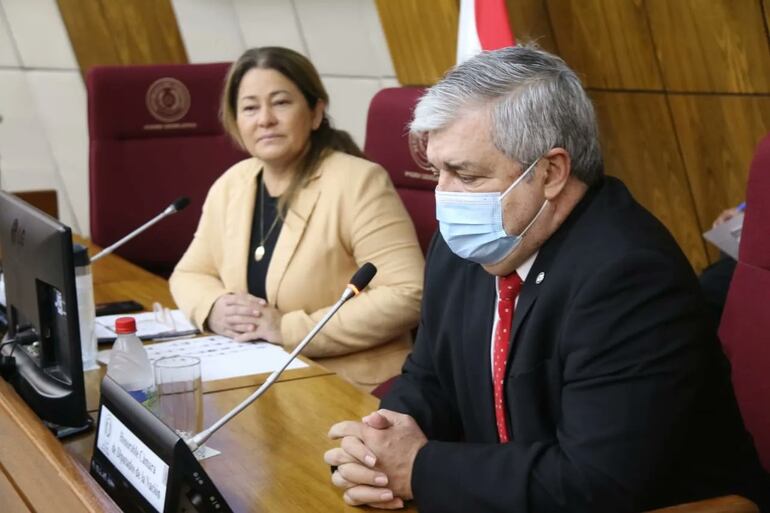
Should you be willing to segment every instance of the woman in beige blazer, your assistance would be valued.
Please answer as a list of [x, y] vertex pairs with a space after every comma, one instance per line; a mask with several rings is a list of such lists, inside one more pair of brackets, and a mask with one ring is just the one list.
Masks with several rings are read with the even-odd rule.
[[171, 291], [178, 305], [198, 327], [241, 340], [265, 339], [292, 350], [338, 298], [356, 268], [370, 260], [379, 270], [368, 289], [347, 303], [302, 352], [367, 391], [397, 373], [411, 348], [410, 332], [418, 321], [422, 287], [423, 258], [412, 223], [383, 168], [363, 159], [359, 149], [346, 133], [331, 128], [326, 113], [329, 98], [312, 64], [300, 54], [284, 48], [268, 47], [248, 50], [231, 68], [223, 96], [222, 115], [225, 128], [253, 157], [228, 169], [209, 190], [195, 237], [170, 278]]

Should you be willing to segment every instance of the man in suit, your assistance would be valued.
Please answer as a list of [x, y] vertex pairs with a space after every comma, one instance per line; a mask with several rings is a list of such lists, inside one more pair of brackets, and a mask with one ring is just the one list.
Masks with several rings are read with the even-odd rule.
[[763, 472], [738, 414], [723, 355], [713, 333], [708, 333], [698, 283], [689, 264], [666, 229], [633, 199], [621, 181], [603, 175], [594, 111], [576, 75], [559, 58], [532, 47], [513, 47], [481, 54], [451, 71], [419, 101], [411, 130], [429, 133], [427, 154], [439, 177], [436, 195], [440, 230], [429, 251], [422, 316], [417, 340], [401, 376], [378, 410], [360, 421], [341, 421], [329, 433], [342, 444], [324, 456], [333, 469], [332, 482], [342, 488], [346, 502], [394, 509], [413, 498], [421, 512], [630, 512], [735, 492], [761, 501]]

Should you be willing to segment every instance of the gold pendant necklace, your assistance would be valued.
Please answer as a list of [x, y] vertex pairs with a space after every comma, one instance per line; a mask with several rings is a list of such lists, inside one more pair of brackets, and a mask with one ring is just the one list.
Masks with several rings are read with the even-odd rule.
[[265, 242], [269, 237], [276, 226], [279, 219], [279, 216], [277, 212], [272, 224], [268, 230], [267, 235], [264, 235], [264, 213], [265, 193], [264, 180], [262, 176], [260, 176], [260, 242], [254, 252], [254, 257], [255, 261], [259, 262], [264, 258], [266, 251], [264, 246]]

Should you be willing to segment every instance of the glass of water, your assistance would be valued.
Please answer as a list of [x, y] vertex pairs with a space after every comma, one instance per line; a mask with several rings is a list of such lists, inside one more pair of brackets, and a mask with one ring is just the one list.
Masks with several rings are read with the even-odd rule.
[[154, 365], [155, 381], [158, 395], [157, 416], [186, 440], [201, 431], [203, 419], [201, 373], [201, 364], [199, 358], [190, 356], [171, 356], [158, 359]]

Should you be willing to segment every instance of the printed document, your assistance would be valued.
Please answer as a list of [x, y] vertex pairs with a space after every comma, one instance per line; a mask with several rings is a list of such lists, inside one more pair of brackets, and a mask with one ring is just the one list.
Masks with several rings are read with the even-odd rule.
[[738, 261], [738, 253], [741, 234], [744, 217], [744, 213], [740, 212], [727, 221], [719, 225], [704, 233], [704, 238], [716, 246], [724, 253]]
[[[145, 345], [151, 364], [163, 357], [181, 355], [198, 357], [201, 361], [201, 377], [204, 382], [242, 376], [273, 372], [285, 363], [289, 355], [282, 347], [266, 342], [238, 342], [226, 337], [215, 335], [203, 337], [177, 340]], [[296, 358], [286, 369], [306, 368], [308, 365]], [[108, 351], [99, 351], [99, 361], [107, 365], [109, 358]]]

